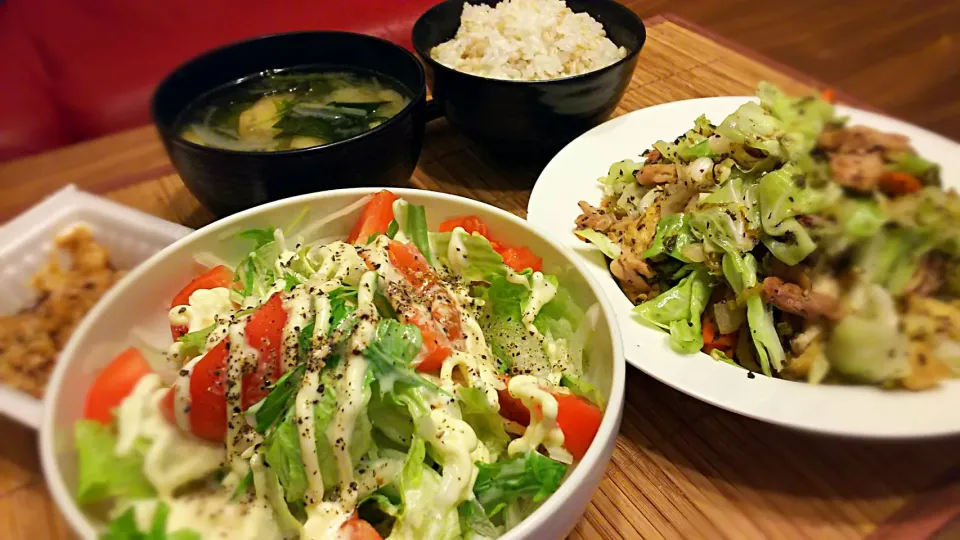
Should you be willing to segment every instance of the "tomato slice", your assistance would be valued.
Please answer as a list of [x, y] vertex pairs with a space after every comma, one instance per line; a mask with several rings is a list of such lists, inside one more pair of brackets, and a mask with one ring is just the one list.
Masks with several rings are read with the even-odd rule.
[[400, 316], [403, 322], [416, 325], [420, 330], [423, 343], [423, 349], [420, 360], [416, 367], [421, 371], [433, 371], [439, 369], [444, 361], [452, 352], [451, 340], [458, 340], [463, 337], [459, 312], [448, 292], [442, 285], [438, 276], [413, 244], [409, 244], [393, 241], [388, 244], [388, 255], [391, 263], [420, 294], [431, 297], [430, 316], [429, 320], [418, 313], [401, 311]]
[[340, 533], [341, 540], [382, 540], [382, 538], [377, 530], [368, 522], [359, 518], [355, 511], [354, 514], [341, 526]]
[[[215, 442], [223, 442], [227, 432], [226, 390], [228, 350], [228, 340], [224, 339], [205, 354], [194, 367], [190, 379], [190, 431], [198, 437]], [[247, 343], [260, 353], [256, 369], [242, 376], [242, 409], [246, 410], [267, 395], [270, 387], [282, 374], [282, 332], [288, 316], [283, 306], [279, 292], [273, 296], [253, 314], [247, 324], [244, 332]], [[174, 411], [176, 387], [169, 389], [160, 404], [167, 419], [176, 425], [176, 416]]]
[[[213, 442], [223, 442], [227, 433], [226, 389], [228, 348], [226, 338], [205, 354], [201, 360], [194, 366], [190, 379], [190, 409], [188, 415], [190, 422], [190, 432], [200, 438]], [[166, 393], [160, 404], [162, 412], [172, 424], [177, 425], [175, 410], [176, 385]]]
[[509, 392], [506, 386], [502, 389], [498, 390], [498, 394], [501, 416], [518, 423], [524, 426], [528, 426], [530, 422], [530, 412], [520, 399], [512, 396]]
[[[195, 278], [174, 297], [171, 303], [171, 309], [180, 306], [189, 304], [189, 299], [192, 294], [198, 290], [222, 287], [230, 287], [234, 281], [234, 272], [225, 266], [219, 265], [212, 268], [203, 274]], [[171, 333], [175, 341], [184, 335], [189, 331], [188, 327], [180, 325], [171, 325]]]
[[580, 397], [572, 394], [553, 394], [558, 403], [557, 423], [564, 435], [564, 447], [578, 460], [582, 459], [595, 437], [602, 422], [603, 412], [600, 408], [592, 404]]
[[423, 346], [421, 357], [419, 363], [415, 366], [417, 370], [427, 372], [439, 370], [442, 367], [443, 361], [451, 355], [453, 351], [450, 341], [437, 329], [436, 324], [432, 321], [425, 321], [417, 319], [403, 321], [416, 325], [420, 329]]
[[113, 419], [112, 412], [132, 391], [141, 378], [153, 371], [139, 350], [131, 347], [122, 352], [105, 367], [98, 375], [88, 392], [86, 398], [83, 417], [87, 419], [98, 421], [105, 424], [111, 423]]
[[348, 237], [347, 242], [352, 244], [358, 241], [366, 242], [369, 237], [376, 233], [386, 234], [390, 222], [394, 219], [392, 205], [399, 197], [387, 190], [383, 190], [373, 195]]
[[439, 278], [419, 251], [414, 244], [391, 241], [388, 245], [388, 254], [391, 264], [398, 269], [407, 281], [421, 294], [425, 294], [432, 288], [440, 286]]
[[[564, 447], [578, 460], [582, 459], [596, 435], [602, 422], [603, 412], [600, 408], [580, 397], [572, 394], [552, 393], [558, 404], [557, 423], [564, 435]], [[525, 426], [530, 424], [530, 412], [520, 399], [513, 397], [506, 388], [498, 391], [501, 415]]]
[[439, 227], [439, 232], [450, 232], [459, 227], [463, 228], [469, 234], [477, 233], [490, 240], [489, 231], [487, 225], [478, 216], [464, 216], [466, 217], [453, 218], [442, 222]]
[[260, 352], [256, 371], [243, 375], [243, 406], [244, 410], [261, 400], [269, 393], [269, 386], [281, 376], [283, 369], [282, 357], [283, 343], [283, 329], [289, 316], [283, 306], [281, 295], [276, 293], [252, 315], [246, 326], [245, 335], [248, 344]]
[[542, 259], [533, 253], [533, 251], [526, 247], [508, 247], [506, 248], [495, 249], [502, 257], [505, 264], [515, 271], [521, 272], [529, 268], [536, 272], [542, 271]]

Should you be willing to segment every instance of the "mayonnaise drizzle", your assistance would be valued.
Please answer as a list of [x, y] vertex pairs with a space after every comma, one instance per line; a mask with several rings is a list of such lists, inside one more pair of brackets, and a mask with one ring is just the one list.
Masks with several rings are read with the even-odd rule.
[[168, 318], [173, 325], [188, 327], [188, 331], [192, 332], [206, 328], [214, 324], [218, 315], [233, 313], [233, 306], [230, 300], [230, 290], [224, 287], [218, 287], [211, 289], [198, 289], [191, 294], [187, 305], [174, 306], [169, 312]]
[[160, 411], [159, 402], [168, 391], [157, 374], [149, 374], [142, 377], [132, 392], [119, 406], [117, 423], [118, 435], [116, 453], [121, 456], [131, 453], [139, 441], [146, 441], [147, 449], [144, 456], [143, 473], [161, 496], [171, 496], [176, 489], [188, 483], [205, 477], [219, 468], [223, 458], [223, 450], [220, 446], [195, 438], [171, 425]]
[[324, 295], [314, 297], [314, 306], [316, 314], [314, 330], [311, 337], [316, 341], [327, 335], [330, 328], [332, 313], [332, 305], [329, 297]]
[[[288, 351], [297, 343], [300, 333], [308, 324], [313, 312], [313, 303], [310, 295], [306, 287], [300, 285], [292, 289], [284, 298], [284, 307], [287, 313], [287, 320], [283, 329], [283, 350]], [[294, 369], [298, 361], [296, 354], [283, 354], [284, 372]]]
[[508, 455], [512, 457], [521, 454], [525, 454], [531, 451], [535, 451], [542, 443], [552, 458], [565, 463], [573, 463], [573, 457], [563, 448], [564, 438], [563, 433], [557, 425], [558, 404], [554, 396], [542, 389], [536, 377], [525, 375], [520, 375], [512, 378], [508, 384], [508, 390], [511, 396], [520, 400], [530, 412], [530, 423], [521, 437], [510, 442], [508, 446]]
[[319, 375], [317, 371], [310, 371], [305, 374], [295, 400], [300, 449], [308, 482], [308, 488], [306, 496], [307, 505], [311, 506], [323, 502], [324, 490], [323, 476], [320, 469], [316, 438], [314, 418], [314, 404], [319, 397], [318, 387], [319, 383]]
[[256, 366], [259, 355], [258, 351], [250, 346], [246, 339], [245, 328], [250, 316], [232, 322], [229, 328], [229, 337], [230, 349], [227, 361], [226, 388], [225, 396], [227, 407], [227, 435], [226, 444], [228, 457], [236, 469], [236, 458], [247, 448], [240, 434], [246, 424], [241, 415], [234, 412], [242, 409], [242, 380], [245, 373]]
[[439, 454], [443, 468], [441, 487], [437, 495], [437, 504], [444, 506], [453, 506], [470, 497], [477, 467], [473, 465], [472, 454], [478, 445], [478, 439], [469, 424], [451, 415], [443, 409], [434, 409], [420, 423], [419, 428], [420, 436], [427, 440]]
[[456, 387], [453, 378], [454, 370], [458, 369], [465, 380], [466, 386], [480, 388], [487, 397], [488, 402], [498, 410], [499, 406], [498, 390], [505, 387], [494, 364], [494, 356], [487, 345], [480, 327], [476, 320], [465, 313], [461, 312], [461, 326], [464, 337], [465, 351], [454, 351], [444, 362], [441, 368], [440, 377], [446, 390], [452, 393]]
[[195, 366], [203, 357], [203, 355], [198, 355], [189, 362], [179, 371], [175, 387], [175, 399], [174, 414], [177, 425], [187, 433], [191, 433], [191, 425], [189, 413], [192, 406], [191, 387], [191, 377]]

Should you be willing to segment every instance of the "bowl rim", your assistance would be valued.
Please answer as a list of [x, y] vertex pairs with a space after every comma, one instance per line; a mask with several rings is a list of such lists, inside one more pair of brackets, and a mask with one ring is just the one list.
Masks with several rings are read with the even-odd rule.
[[[640, 16], [616, 0], [590, 0], [589, 4], [606, 3], [621, 11], [622, 16], [629, 21], [634, 21], [638, 26], [638, 34], [640, 38], [636, 46], [629, 48], [627, 54], [622, 58], [606, 66], [587, 72], [554, 79], [529, 80], [492, 78], [457, 70], [433, 59], [428, 50], [424, 50], [418, 43], [418, 34], [423, 32], [422, 28], [427, 18], [447, 5], [457, 3], [464, 4], [469, 2], [462, 0], [445, 0], [430, 8], [421, 15], [414, 24], [411, 33], [413, 47], [419, 57], [434, 70], [439, 70], [447, 74], [465, 77], [469, 80], [482, 81], [496, 84], [534, 87], [556, 83], [574, 82], [601, 75], [624, 64], [634, 62], [645, 45], [647, 36], [646, 27]], [[602, 24], [593, 14], [582, 10]]]
[[[228, 156], [261, 157], [299, 156], [311, 152], [317, 152], [346, 145], [384, 131], [412, 114], [413, 107], [426, 100], [426, 74], [422, 64], [412, 52], [397, 44], [377, 36], [347, 31], [297, 31], [293, 32], [282, 32], [256, 36], [228, 43], [198, 54], [176, 66], [158, 84], [151, 95], [150, 110], [153, 123], [163, 139], [173, 145], [179, 145], [194, 150]], [[352, 137], [322, 145], [304, 148], [275, 151], [263, 151], [233, 150], [197, 144], [183, 138], [174, 128], [174, 122], [167, 123], [161, 121], [158, 109], [158, 95], [185, 69], [210, 57], [240, 46], [296, 36], [347, 36], [387, 45], [406, 55], [418, 69], [418, 89], [410, 88], [412, 95], [409, 102], [395, 115], [379, 125]], [[248, 74], [243, 77], [222, 83], [206, 92], [258, 75], [263, 71]], [[294, 69], [299, 66], [286, 66], [273, 69], [279, 70]], [[192, 104], [203, 95], [194, 97], [188, 105]], [[375, 70], [363, 68], [368, 71], [384, 75]], [[341, 64], [344, 69], [351, 67], [347, 64]], [[182, 108], [177, 115], [181, 115], [186, 108]]]
[[[540, 507], [501, 538], [505, 540], [517, 540], [527, 537], [552, 516], [560, 512], [563, 506], [593, 474], [599, 478], [607, 468], [611, 452], [618, 435], [624, 400], [626, 363], [620, 329], [611, 303], [582, 259], [569, 248], [531, 223], [507, 211], [483, 202], [447, 193], [409, 188], [387, 188], [400, 197], [417, 196], [466, 205], [479, 215], [493, 214], [517, 227], [526, 228], [559, 253], [583, 279], [590, 289], [606, 320], [611, 344], [611, 383], [609, 399], [598, 432], [584, 457], [556, 491]], [[360, 198], [386, 188], [368, 188], [364, 187], [325, 191], [287, 198], [251, 208], [214, 222], [193, 232], [168, 246], [132, 270], [98, 302], [77, 328], [64, 348], [52, 374], [43, 401], [43, 419], [40, 429], [40, 458], [45, 480], [56, 504], [74, 531], [84, 538], [95, 538], [95, 528], [76, 502], [59, 469], [56, 454], [55, 419], [59, 390], [65, 383], [66, 366], [75, 358], [79, 342], [100, 316], [129, 288], [134, 286], [149, 269], [201, 236], [215, 234], [234, 227], [246, 220], [273, 209], [298, 205], [328, 198]], [[593, 495], [594, 485], [589, 494]]]

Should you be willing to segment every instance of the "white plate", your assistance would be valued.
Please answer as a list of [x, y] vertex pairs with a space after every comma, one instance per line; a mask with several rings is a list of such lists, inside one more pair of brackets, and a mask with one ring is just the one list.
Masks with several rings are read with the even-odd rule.
[[[71, 184], [0, 227], [0, 314], [7, 315], [16, 313], [33, 305], [36, 301], [35, 293], [29, 284], [32, 277], [49, 260], [55, 236], [60, 232], [81, 224], [88, 225], [97, 241], [107, 249], [114, 264], [120, 269], [130, 269], [168, 245], [192, 232], [190, 228], [175, 224], [81, 191]], [[0, 413], [34, 429], [39, 428], [43, 406], [42, 401], [0, 382]]]
[[[689, 129], [701, 113], [717, 123], [751, 97], [717, 97], [675, 102], [635, 111], [592, 129], [565, 147], [543, 170], [532, 193], [528, 207], [528, 220], [554, 235], [588, 259], [593, 272], [613, 304], [625, 341], [626, 361], [669, 386], [714, 405], [753, 418], [793, 428], [843, 436], [895, 439], [930, 437], [960, 433], [960, 380], [950, 381], [933, 390], [917, 393], [851, 386], [815, 386], [756, 375], [751, 380], [745, 370], [713, 360], [705, 354], [683, 355], [671, 351], [666, 334], [642, 325], [631, 318], [631, 305], [607, 270], [602, 254], [573, 235], [575, 218], [580, 214], [577, 204], [581, 199], [597, 206], [603, 193], [596, 180], [606, 175], [611, 163], [625, 159], [635, 159], [659, 139], [672, 140]], [[851, 122], [909, 136], [914, 147], [925, 157], [941, 164], [945, 186], [960, 188], [960, 144], [920, 128], [891, 118], [847, 107], [838, 107], [840, 115], [850, 116]]]

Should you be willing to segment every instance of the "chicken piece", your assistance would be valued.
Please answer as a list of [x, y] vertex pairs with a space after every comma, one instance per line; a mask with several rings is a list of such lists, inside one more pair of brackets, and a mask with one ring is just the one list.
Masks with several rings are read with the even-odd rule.
[[645, 156], [645, 163], [649, 164], [653, 164], [658, 162], [663, 158], [662, 154], [659, 150], [655, 149], [651, 149]]
[[580, 201], [578, 204], [582, 212], [577, 218], [575, 222], [577, 229], [592, 229], [601, 232], [605, 232], [611, 228], [617, 220], [614, 216], [608, 213], [604, 209], [593, 207], [585, 201]]
[[638, 255], [648, 249], [655, 239], [658, 224], [662, 215], [662, 199], [659, 199], [648, 207], [640, 217], [630, 220], [622, 220], [614, 225], [610, 230], [616, 238], [620, 238], [620, 243], [623, 248]]
[[16, 315], [0, 317], [0, 380], [37, 396], [41, 396], [59, 351], [63, 347], [77, 325], [99, 299], [123, 274], [112, 268], [107, 251], [94, 240], [91, 231], [84, 227], [74, 227], [55, 238], [56, 247], [67, 254], [72, 263], [67, 270], [60, 266], [55, 252], [48, 264], [32, 279], [32, 284], [41, 300], [31, 309]]
[[876, 187], [885, 172], [884, 163], [879, 154], [837, 154], [831, 156], [829, 162], [834, 181], [845, 187], [862, 192], [872, 192]]
[[771, 266], [772, 274], [776, 277], [780, 278], [785, 281], [795, 283], [805, 290], [812, 288], [812, 283], [804, 267], [799, 265], [790, 266], [771, 256], [772, 261]]
[[616, 277], [623, 291], [634, 304], [654, 296], [654, 290], [648, 282], [655, 274], [643, 258], [631, 252], [624, 252], [610, 264], [611, 273]]
[[904, 288], [903, 294], [908, 294], [922, 296], [931, 296], [939, 290], [944, 283], [945, 279], [946, 262], [943, 257], [932, 255], [928, 255], [922, 259], [918, 266], [916, 271]]
[[907, 137], [899, 134], [886, 133], [864, 126], [854, 126], [823, 130], [817, 141], [818, 148], [830, 152], [845, 154], [857, 153], [862, 154], [879, 152], [887, 156], [907, 152], [914, 152]]
[[770, 276], [764, 279], [762, 286], [762, 295], [765, 301], [775, 306], [783, 311], [801, 316], [807, 319], [815, 319], [824, 318], [835, 321], [843, 317], [843, 311], [837, 299], [811, 290], [805, 290], [793, 283], [788, 283], [777, 277]]
[[671, 163], [665, 164], [655, 164], [652, 163], [643, 165], [635, 174], [638, 183], [645, 186], [649, 186], [674, 182], [678, 179], [678, 173], [676, 165]]

